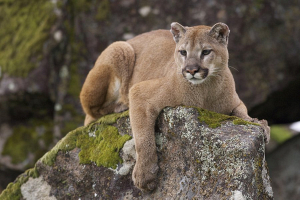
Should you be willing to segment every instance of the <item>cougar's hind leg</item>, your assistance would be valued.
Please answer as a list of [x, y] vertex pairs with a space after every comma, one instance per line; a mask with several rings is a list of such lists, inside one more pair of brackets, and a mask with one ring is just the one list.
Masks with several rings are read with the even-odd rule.
[[89, 73], [82, 88], [80, 95], [80, 100], [84, 111], [87, 115], [85, 122], [85, 125], [104, 115], [118, 111], [119, 112], [128, 108], [128, 86], [130, 78], [132, 74], [135, 60], [135, 54], [133, 49], [129, 43], [125, 42], [115, 42], [102, 52], [97, 60], [93, 69]]
[[[111, 79], [108, 91], [108, 95], [107, 98], [111, 99], [113, 104], [113, 112], [121, 112], [127, 110], [129, 105], [128, 95], [129, 91], [129, 83], [132, 75], [135, 62], [135, 54], [134, 50], [130, 44], [126, 42], [116, 42], [110, 45], [113, 50], [110, 55], [113, 57], [111, 64], [114, 76]], [[105, 104], [111, 104], [107, 102]]]
[[114, 47], [117, 53], [114, 55], [116, 56], [114, 60], [116, 62], [114, 65], [117, 76], [119, 78], [121, 85], [120, 83], [119, 92], [118, 90], [119, 95], [117, 100], [116, 102], [116, 106], [114, 110], [114, 112], [121, 112], [128, 109], [129, 103], [128, 95], [129, 91], [129, 83], [131, 79], [133, 73], [135, 61], [135, 54], [134, 50], [130, 44], [126, 42], [116, 42], [112, 44]]

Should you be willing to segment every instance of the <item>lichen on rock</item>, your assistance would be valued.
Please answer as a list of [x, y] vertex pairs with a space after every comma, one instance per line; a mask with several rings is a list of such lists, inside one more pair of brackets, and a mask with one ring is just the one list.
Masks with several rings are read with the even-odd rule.
[[[171, 187], [177, 188], [177, 194], [181, 196], [186, 196], [190, 199], [195, 198], [229, 199], [233, 195], [234, 191], [240, 191], [246, 199], [253, 199], [254, 195], [260, 198], [272, 199], [273, 195], [268, 176], [265, 175], [267, 171], [266, 164], [264, 160], [264, 144], [262, 130], [259, 124], [249, 123], [239, 118], [220, 114], [197, 108], [188, 107], [184, 109], [179, 107], [175, 108], [166, 108], [162, 114], [159, 121], [161, 125], [156, 135], [159, 139], [156, 141], [162, 141], [159, 146], [160, 151], [172, 156], [172, 158], [168, 158], [164, 156], [164, 164], [160, 164], [162, 172], [168, 174], [173, 182], [178, 182]], [[171, 182], [161, 180], [165, 188]], [[195, 120], [196, 116], [199, 121]], [[188, 149], [183, 147], [189, 146]]]
[[25, 183], [21, 186], [21, 190], [22, 196], [26, 199], [35, 199], [52, 200], [56, 200], [56, 198], [55, 197], [50, 195], [51, 186], [45, 181], [44, 182], [43, 177], [33, 178], [30, 177], [26, 183]]
[[121, 151], [121, 152], [123, 163], [120, 165], [117, 166], [120, 167], [115, 170], [116, 173], [121, 175], [124, 176], [130, 173], [131, 169], [132, 170], [135, 163], [136, 157], [135, 146], [134, 139], [130, 139], [132, 140], [128, 140], [124, 145]]
[[[115, 114], [104, 117], [86, 127], [79, 128], [70, 133], [63, 139], [37, 163], [37, 172], [51, 188], [50, 194], [59, 199], [71, 198], [76, 199], [81, 198], [90, 199], [94, 198], [107, 199], [123, 199], [127, 197], [141, 199], [166, 199], [174, 197], [192, 199], [233, 199], [237, 198], [252, 199], [272, 199], [273, 196], [264, 155], [264, 142], [262, 128], [254, 124], [238, 125], [233, 124], [234, 119], [221, 120], [220, 126], [211, 129], [206, 122], [199, 120], [199, 116], [208, 114], [208, 116], [219, 115], [189, 107], [178, 107], [174, 108], [165, 108], [158, 117], [156, 124], [155, 132], [158, 150], [159, 170], [157, 182], [157, 189], [151, 193], [145, 193], [134, 187], [131, 177], [131, 171], [135, 162], [134, 141], [129, 139], [121, 151], [125, 140], [131, 138], [125, 134], [131, 132], [129, 124], [128, 112], [121, 114]], [[105, 152], [105, 156], [113, 158], [110, 162], [98, 152]], [[28, 178], [20, 184], [15, 186], [19, 192], [21, 186]], [[116, 170], [108, 169], [119, 164]], [[124, 163], [119, 158], [115, 159], [120, 153]], [[122, 135], [116, 136], [117, 131]], [[101, 163], [96, 160], [102, 158]], [[110, 164], [112, 160], [116, 164]], [[114, 139], [108, 138], [113, 135]], [[108, 140], [104, 141], [106, 136]]]

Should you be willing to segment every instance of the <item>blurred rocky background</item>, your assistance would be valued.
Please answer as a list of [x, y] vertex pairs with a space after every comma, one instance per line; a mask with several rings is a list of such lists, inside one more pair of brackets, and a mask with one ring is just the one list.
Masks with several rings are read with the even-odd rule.
[[[268, 148], [267, 160], [269, 164], [275, 199], [290, 199], [300, 197], [300, 187], [299, 160], [294, 157], [300, 153], [300, 141], [297, 128], [290, 129], [290, 124], [300, 120], [300, 8], [300, 0], [226, 0], [222, 1], [210, 0], [205, 1], [121, 0], [0, 0], [0, 192], [19, 174], [31, 166], [61, 138], [70, 131], [83, 124], [84, 117], [78, 98], [80, 90], [85, 78], [101, 51], [114, 41], [129, 39], [141, 33], [157, 29], [169, 29], [171, 22], [176, 21], [184, 25], [191, 26], [202, 24], [211, 26], [218, 22], [225, 22], [231, 30], [229, 41], [230, 66], [235, 79], [238, 93], [249, 109], [250, 116], [267, 119], [272, 126], [272, 140]], [[286, 155], [284, 162], [281, 157]]]

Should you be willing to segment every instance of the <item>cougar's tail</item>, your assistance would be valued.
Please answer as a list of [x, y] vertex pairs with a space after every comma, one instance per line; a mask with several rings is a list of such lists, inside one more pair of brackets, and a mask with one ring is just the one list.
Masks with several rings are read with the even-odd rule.
[[83, 85], [80, 95], [80, 99], [84, 112], [92, 118], [96, 119], [106, 114], [114, 112], [114, 106], [121, 96], [128, 95], [128, 84], [133, 72], [134, 65], [135, 61], [135, 55], [134, 50], [131, 45], [126, 42], [114, 42], [104, 50], [98, 58], [94, 66], [89, 73]]

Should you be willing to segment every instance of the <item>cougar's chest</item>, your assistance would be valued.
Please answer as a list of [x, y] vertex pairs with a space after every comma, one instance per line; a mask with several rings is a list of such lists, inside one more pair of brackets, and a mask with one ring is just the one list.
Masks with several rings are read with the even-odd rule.
[[224, 114], [228, 114], [232, 111], [231, 106], [231, 99], [226, 95], [212, 87], [205, 85], [200, 86], [194, 85], [188, 85], [186, 86], [188, 87], [184, 88], [184, 92], [183, 105], [190, 106], [194, 106], [198, 107], [212, 111]]

